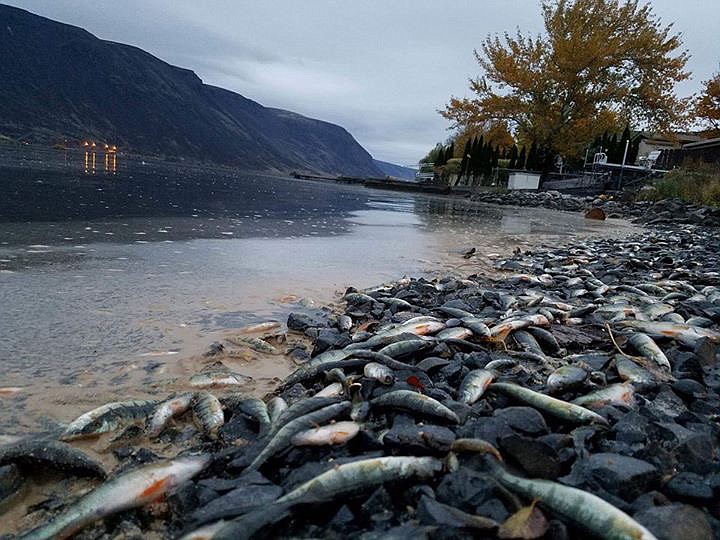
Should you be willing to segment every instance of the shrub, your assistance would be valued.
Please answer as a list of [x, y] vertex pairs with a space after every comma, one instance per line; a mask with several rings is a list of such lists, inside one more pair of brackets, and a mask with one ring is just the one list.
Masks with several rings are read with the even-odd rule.
[[686, 163], [680, 168], [670, 171], [653, 183], [650, 189], [643, 190], [639, 196], [644, 199], [653, 200], [676, 198], [692, 203], [716, 206], [720, 206], [720, 166], [716, 164], [711, 164], [696, 162]]

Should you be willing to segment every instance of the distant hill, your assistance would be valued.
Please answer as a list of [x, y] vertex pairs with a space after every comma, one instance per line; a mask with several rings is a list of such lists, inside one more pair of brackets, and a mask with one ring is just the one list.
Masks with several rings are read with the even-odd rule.
[[382, 171], [383, 175], [391, 176], [396, 178], [408, 180], [415, 180], [416, 169], [402, 166], [391, 163], [378, 160], [373, 160], [376, 167]]
[[256, 170], [297, 170], [377, 176], [380, 172], [369, 153], [342, 127], [287, 111], [265, 107], [234, 92], [204, 84], [194, 72], [168, 64], [136, 47], [98, 39], [85, 30], [35, 15], [21, 9], [0, 5], [0, 135], [33, 142], [51, 144], [68, 139], [74, 141], [89, 139], [118, 145], [123, 150], [167, 156], [179, 156], [239, 166]]

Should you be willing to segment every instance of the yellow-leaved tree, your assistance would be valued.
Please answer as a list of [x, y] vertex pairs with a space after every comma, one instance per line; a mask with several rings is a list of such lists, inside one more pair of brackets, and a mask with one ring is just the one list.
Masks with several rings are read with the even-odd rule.
[[475, 55], [483, 73], [479, 78], [469, 80], [473, 98], [452, 98], [441, 114], [453, 122], [453, 127], [467, 130], [499, 121], [507, 122], [521, 141], [534, 141], [549, 154], [580, 155], [595, 137], [607, 131], [622, 129], [627, 124], [665, 131], [685, 118], [689, 100], [676, 97], [674, 84], [690, 77], [685, 68], [689, 53], [680, 49], [682, 42], [679, 34], [673, 33], [672, 26], [661, 23], [648, 4], [642, 4], [637, 0], [546, 0], [541, 3], [545, 32], [537, 37], [522, 34], [487, 37]]
[[696, 103], [695, 114], [705, 125], [707, 132], [710, 136], [716, 137], [720, 136], [720, 71], [710, 79], [703, 82], [704, 88]]

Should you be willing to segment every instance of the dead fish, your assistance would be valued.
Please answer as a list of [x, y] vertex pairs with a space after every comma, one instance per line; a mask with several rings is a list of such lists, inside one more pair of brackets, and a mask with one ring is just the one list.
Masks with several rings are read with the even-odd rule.
[[295, 434], [291, 439], [291, 444], [295, 446], [319, 446], [344, 444], [356, 436], [359, 432], [361, 427], [358, 423], [351, 421], [341, 421], [324, 426], [321, 426]]
[[494, 372], [486, 369], [477, 369], [469, 372], [463, 379], [458, 394], [458, 400], [463, 403], [470, 405], [474, 404], [481, 397], [494, 378]]
[[507, 320], [499, 323], [490, 329], [491, 338], [498, 341], [504, 341], [507, 336], [512, 332], [533, 325], [545, 326], [549, 325], [549, 322], [545, 316], [538, 314], [515, 319]]
[[248, 472], [257, 470], [269, 459], [290, 446], [292, 438], [299, 432], [304, 431], [317, 425], [331, 420], [349, 411], [352, 404], [348, 401], [343, 402], [336, 403], [312, 412], [288, 422], [273, 434], [268, 443], [252, 461], [245, 470]]
[[216, 439], [220, 428], [224, 425], [224, 415], [221, 403], [216, 397], [208, 392], [203, 391], [197, 394], [192, 407], [193, 419], [198, 428], [211, 439]]
[[410, 310], [415, 309], [413, 305], [406, 301], [398, 298], [384, 298], [380, 297], [382, 298], [378, 298], [378, 301], [388, 306], [399, 308], [405, 310]]
[[376, 398], [371, 401], [371, 406], [396, 408], [416, 413], [427, 416], [441, 419], [455, 423], [460, 423], [457, 415], [451, 410], [433, 398], [408, 390], [395, 390], [382, 395]]
[[361, 460], [343, 464], [329, 470], [301, 485], [277, 500], [277, 504], [318, 503], [331, 501], [353, 493], [363, 492], [386, 483], [409, 478], [430, 479], [442, 470], [442, 462], [436, 458], [428, 457], [416, 457], [392, 456]]
[[361, 422], [365, 420], [369, 413], [369, 403], [362, 397], [362, 385], [359, 383], [354, 383], [350, 385], [349, 390], [351, 397], [351, 401], [352, 405], [350, 415], [351, 419], [357, 422]]
[[60, 437], [61, 440], [72, 440], [78, 438], [96, 435], [110, 431], [120, 429], [134, 423], [145, 423], [147, 419], [153, 412], [158, 402], [154, 400], [132, 400], [128, 401], [108, 403], [82, 415], [68, 425], [66, 429]]
[[575, 399], [571, 402], [584, 407], [599, 408], [609, 405], [618, 405], [631, 406], [635, 404], [634, 395], [634, 389], [630, 382], [624, 382], [610, 385], [606, 387], [592, 392], [584, 396]]
[[30, 441], [26, 440], [11, 445], [0, 447], [0, 466], [11, 464], [24, 465], [33, 468], [30, 470], [41, 470], [45, 468], [52, 468], [58, 470], [71, 472], [80, 475], [101, 478], [106, 478], [106, 472], [101, 464], [83, 452], [65, 443], [51, 440], [40, 440]]
[[492, 390], [500, 391], [518, 400], [547, 413], [563, 420], [574, 423], [590, 423], [594, 422], [603, 424], [607, 424], [606, 419], [598, 414], [576, 404], [566, 402], [514, 384], [502, 383], [493, 383], [488, 387]]
[[281, 397], [276, 396], [272, 398], [269, 402], [267, 406], [267, 410], [272, 424], [274, 424], [282, 414], [286, 410], [288, 409], [288, 405], [285, 400]]
[[258, 352], [275, 355], [281, 354], [279, 350], [262, 339], [248, 336], [238, 336], [234, 337], [230, 337], [225, 339], [236, 346], [245, 346]]
[[319, 396], [321, 397], [313, 396], [309, 398], [297, 401], [283, 411], [274, 419], [270, 434], [271, 436], [286, 424], [295, 419], [306, 415], [313, 411], [338, 403], [341, 400], [337, 397]]
[[650, 337], [661, 337], [672, 338], [684, 344], [692, 347], [699, 339], [704, 337], [715, 343], [720, 343], [720, 333], [709, 329], [689, 325], [666, 322], [652, 321], [624, 320], [616, 323], [616, 326], [623, 328], [630, 328], [646, 334]]
[[280, 328], [281, 324], [276, 321], [266, 321], [247, 326], [240, 329], [239, 331], [243, 333], [262, 333], [271, 331]]
[[353, 322], [352, 318], [347, 315], [341, 315], [338, 319], [338, 326], [340, 329], [344, 331], [348, 331], [352, 328]]
[[149, 428], [147, 433], [149, 437], [157, 437], [164, 429], [171, 418], [181, 415], [189, 409], [195, 397], [194, 392], [187, 392], [169, 399], [161, 403], [156, 409], [149, 423]]
[[518, 364], [517, 360], [510, 358], [503, 358], [490, 361], [484, 368], [489, 371], [501, 371], [507, 369], [513, 368]]
[[480, 338], [485, 339], [490, 337], [490, 330], [483, 320], [473, 316], [474, 317], [467, 317], [461, 318], [461, 322], [466, 328], [470, 329], [475, 336]]
[[638, 388], [650, 388], [656, 385], [655, 377], [647, 370], [637, 364], [630, 359], [619, 355], [615, 357], [615, 365], [620, 379], [631, 383]]
[[529, 333], [523, 330], [519, 330], [512, 333], [512, 338], [523, 350], [537, 355], [541, 357], [546, 356], [542, 348], [535, 338]]
[[503, 486], [532, 500], [537, 500], [553, 511], [600, 538], [608, 540], [658, 540], [649, 531], [624, 512], [597, 496], [573, 487], [546, 480], [534, 480], [522, 478], [508, 473], [492, 456], [486, 459], [493, 475]]
[[453, 327], [451, 328], [447, 328], [439, 332], [435, 337], [440, 341], [444, 341], [450, 339], [458, 339], [463, 340], [473, 335], [473, 331], [468, 328], [462, 327]]
[[338, 397], [342, 395], [344, 391], [344, 387], [342, 383], [338, 382], [333, 382], [322, 389], [316, 393], [314, 397]]
[[577, 386], [583, 383], [586, 379], [588, 375], [586, 370], [580, 367], [571, 365], [567, 365], [561, 367], [556, 370], [548, 377], [546, 385], [548, 392], [553, 393], [559, 393]]
[[21, 392], [22, 392], [23, 388], [21, 387], [0, 387], [0, 397], [7, 398], [7, 397], [11, 397]]
[[643, 356], [655, 363], [658, 367], [671, 372], [671, 366], [667, 357], [655, 342], [648, 336], [639, 332], [635, 332], [630, 335], [628, 343]]
[[536, 326], [530, 326], [525, 329], [528, 333], [532, 335], [544, 350], [553, 355], [561, 356], [565, 354], [565, 350], [561, 347], [552, 333], [546, 329]]
[[396, 379], [394, 372], [386, 366], [375, 362], [370, 362], [364, 366], [363, 372], [365, 377], [376, 380], [385, 385], [390, 385], [394, 383]]
[[13, 503], [21, 488], [23, 483], [23, 475], [19, 467], [14, 464], [8, 464], [0, 467], [0, 516], [4, 513], [6, 508]]
[[269, 431], [272, 423], [267, 406], [263, 400], [253, 397], [248, 397], [242, 394], [235, 394], [220, 399], [221, 403], [227, 408], [234, 412], [239, 411], [246, 416], [256, 421], [259, 427], [259, 436], [262, 437]]
[[214, 370], [212, 371], [205, 371], [195, 374], [189, 380], [189, 385], [196, 388], [214, 388], [228, 386], [242, 386], [252, 381], [252, 377], [235, 372], [224, 370]]
[[426, 350], [435, 346], [435, 342], [431, 340], [419, 339], [412, 339], [395, 342], [387, 345], [378, 351], [380, 354], [384, 354], [393, 358], [401, 357], [413, 354], [420, 351]]
[[143, 506], [158, 499], [168, 492], [201, 472], [211, 462], [211, 457], [206, 455], [180, 457], [173, 460], [150, 464], [127, 472], [96, 488], [44, 525], [17, 538], [24, 540], [61, 540], [73, 535], [91, 523], [122, 511]]
[[345, 294], [344, 299], [347, 303], [356, 304], [360, 304], [371, 303], [373, 304], [378, 302], [376, 299], [366, 294], [357, 292], [353, 292]]

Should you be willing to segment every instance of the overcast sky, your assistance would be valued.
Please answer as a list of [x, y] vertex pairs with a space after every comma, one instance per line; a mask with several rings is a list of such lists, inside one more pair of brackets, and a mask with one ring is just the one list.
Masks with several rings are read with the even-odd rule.
[[[448, 137], [448, 123], [436, 113], [452, 95], [466, 96], [468, 78], [479, 73], [472, 52], [487, 34], [518, 28], [539, 33], [542, 24], [538, 0], [204, 0], [26, 0], [5, 2], [44, 16], [82, 27], [101, 38], [135, 45], [173, 64], [194, 70], [205, 82], [230, 89], [268, 106], [284, 108], [345, 126], [375, 158], [403, 164], [415, 164], [435, 143]], [[692, 56], [689, 66], [694, 78], [677, 88], [683, 95], [698, 91], [701, 82], [717, 70], [720, 59], [720, 0], [653, 0], [654, 10], [666, 22], [674, 22]]]

